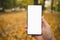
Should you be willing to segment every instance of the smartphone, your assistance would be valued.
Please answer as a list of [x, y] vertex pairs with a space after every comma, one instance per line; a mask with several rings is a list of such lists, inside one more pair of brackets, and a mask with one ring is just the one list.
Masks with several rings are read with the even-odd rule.
[[42, 26], [41, 28], [42, 24], [42, 20], [41, 22], [42, 14], [42, 6], [40, 5], [28, 5], [28, 20], [27, 18], [28, 22], [28, 24], [27, 22], [28, 26], [27, 33], [31, 35], [41, 35], [42, 33]]

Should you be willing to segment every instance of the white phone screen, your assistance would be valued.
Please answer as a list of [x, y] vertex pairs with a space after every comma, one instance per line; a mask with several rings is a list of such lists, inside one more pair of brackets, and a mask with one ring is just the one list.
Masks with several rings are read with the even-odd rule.
[[42, 6], [40, 5], [28, 5], [28, 28], [27, 33], [30, 34], [34, 35], [38, 35], [42, 34], [42, 29], [41, 25], [42, 25], [41, 19], [42, 13]]

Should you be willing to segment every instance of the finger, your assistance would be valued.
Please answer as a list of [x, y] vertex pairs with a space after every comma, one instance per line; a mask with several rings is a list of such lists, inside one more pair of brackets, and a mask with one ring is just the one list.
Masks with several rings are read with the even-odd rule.
[[27, 32], [27, 26], [25, 26], [24, 30], [25, 28], [25, 32]]
[[31, 39], [32, 39], [32, 35], [27, 36]]
[[[25, 31], [27, 34], [27, 26], [25, 26]], [[32, 38], [32, 35], [28, 35], [29, 38]]]
[[42, 17], [42, 21], [45, 25], [47, 22], [44, 18], [45, 17]]

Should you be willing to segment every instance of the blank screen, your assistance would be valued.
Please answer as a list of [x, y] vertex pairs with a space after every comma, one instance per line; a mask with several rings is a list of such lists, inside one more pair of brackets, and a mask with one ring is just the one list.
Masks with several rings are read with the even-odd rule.
[[28, 31], [27, 29], [28, 33], [28, 34], [37, 35], [41, 34], [42, 33], [42, 29], [41, 24], [42, 23], [41, 20], [42, 10], [42, 6], [40, 5], [28, 5]]

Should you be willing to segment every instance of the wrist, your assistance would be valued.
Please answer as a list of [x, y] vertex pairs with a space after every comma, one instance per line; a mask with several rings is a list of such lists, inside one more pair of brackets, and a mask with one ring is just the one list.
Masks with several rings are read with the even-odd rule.
[[38, 40], [44, 40], [42, 36], [36, 36], [35, 39]]

